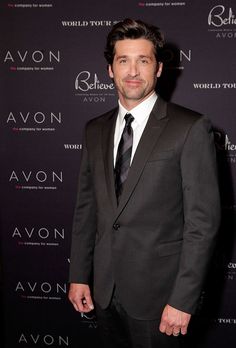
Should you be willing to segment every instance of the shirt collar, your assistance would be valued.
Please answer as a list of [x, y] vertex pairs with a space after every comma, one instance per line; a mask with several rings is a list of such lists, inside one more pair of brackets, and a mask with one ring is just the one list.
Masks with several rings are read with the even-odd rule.
[[126, 114], [129, 113], [131, 113], [137, 123], [140, 124], [149, 116], [158, 97], [156, 93], [154, 91], [153, 94], [146, 99], [135, 107], [129, 111], [125, 108], [123, 106], [120, 102], [120, 100], [118, 100], [119, 108], [119, 112], [118, 116], [120, 123], [122, 123]]

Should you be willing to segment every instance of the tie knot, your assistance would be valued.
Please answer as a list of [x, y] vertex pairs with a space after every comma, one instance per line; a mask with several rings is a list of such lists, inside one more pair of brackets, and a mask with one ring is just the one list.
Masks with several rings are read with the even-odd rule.
[[133, 114], [127, 113], [124, 118], [125, 118], [127, 128], [128, 127], [129, 127], [133, 121], [134, 119], [135, 118], [131, 115]]

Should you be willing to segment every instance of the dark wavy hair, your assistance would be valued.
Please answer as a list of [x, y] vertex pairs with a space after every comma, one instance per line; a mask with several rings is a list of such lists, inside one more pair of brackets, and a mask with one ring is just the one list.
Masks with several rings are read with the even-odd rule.
[[148, 24], [140, 20], [135, 20], [127, 18], [120, 22], [119, 22], [112, 27], [112, 29], [108, 35], [105, 49], [104, 54], [108, 64], [112, 65], [115, 53], [115, 45], [117, 41], [127, 39], [136, 39], [143, 38], [152, 42], [154, 46], [156, 60], [158, 62], [162, 61], [162, 52], [164, 44], [164, 39], [163, 35], [158, 27]]

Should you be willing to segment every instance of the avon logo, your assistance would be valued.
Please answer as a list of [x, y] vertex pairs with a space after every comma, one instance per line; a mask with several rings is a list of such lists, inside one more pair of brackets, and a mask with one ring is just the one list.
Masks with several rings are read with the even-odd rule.
[[56, 240], [61, 239], [65, 239], [65, 229], [63, 228], [57, 228], [37, 227], [39, 228], [33, 227], [26, 227], [22, 228], [18, 227], [15, 227], [12, 236], [12, 238], [23, 239], [35, 239], [35, 238], [43, 240], [52, 239]]
[[23, 282], [19, 281], [16, 286], [15, 291], [25, 293], [23, 292], [37, 293], [39, 292], [45, 294], [49, 294], [54, 293], [59, 294], [61, 293], [66, 294], [67, 290], [67, 284], [65, 283], [61, 284], [57, 283], [52, 283], [54, 284], [47, 282], [40, 283], [36, 282]]
[[7, 62], [14, 63], [27, 63], [25, 62], [32, 63], [43, 63], [41, 62], [48, 63], [54, 63], [52, 62], [60, 63], [60, 51], [53, 52], [53, 51], [36, 50], [32, 52], [27, 51], [29, 50], [23, 51], [21, 51], [17, 50], [16, 52], [8, 51], [5, 54], [3, 60], [4, 63], [9, 63]]
[[44, 183], [49, 181], [53, 183], [56, 182], [63, 182], [63, 174], [61, 170], [59, 173], [53, 172], [55, 171], [49, 172], [48, 172], [40, 170], [36, 172], [30, 171], [27, 172], [23, 170], [24, 171], [19, 172], [19, 173], [13, 170], [10, 176], [9, 181], [9, 182], [13, 182], [20, 183], [25, 182], [29, 183], [31, 181], [39, 183]]
[[32, 347], [33, 345], [42, 347], [45, 346], [51, 346], [55, 347], [64, 346], [69, 346], [69, 337], [67, 336], [57, 336], [50, 334], [43, 335], [38, 333], [34, 333], [29, 334], [21, 333], [18, 342], [20, 344], [24, 343], [24, 347]]
[[61, 112], [56, 113], [52, 112], [47, 113], [40, 111], [33, 113], [29, 111], [24, 113], [25, 112], [19, 112], [15, 113], [11, 111], [8, 116], [7, 119], [7, 123], [12, 124], [25, 124], [23, 125], [32, 124], [40, 125], [45, 124], [52, 124], [56, 123], [61, 124], [62, 122], [62, 116]]

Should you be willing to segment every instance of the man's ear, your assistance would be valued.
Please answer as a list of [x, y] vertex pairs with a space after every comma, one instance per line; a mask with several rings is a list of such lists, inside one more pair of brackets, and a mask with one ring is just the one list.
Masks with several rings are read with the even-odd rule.
[[114, 77], [113, 70], [112, 72], [112, 67], [109, 63], [108, 68], [108, 72], [111, 79], [115, 78]]
[[162, 62], [158, 62], [158, 68], [156, 76], [159, 78], [161, 76], [163, 68], [163, 63]]

